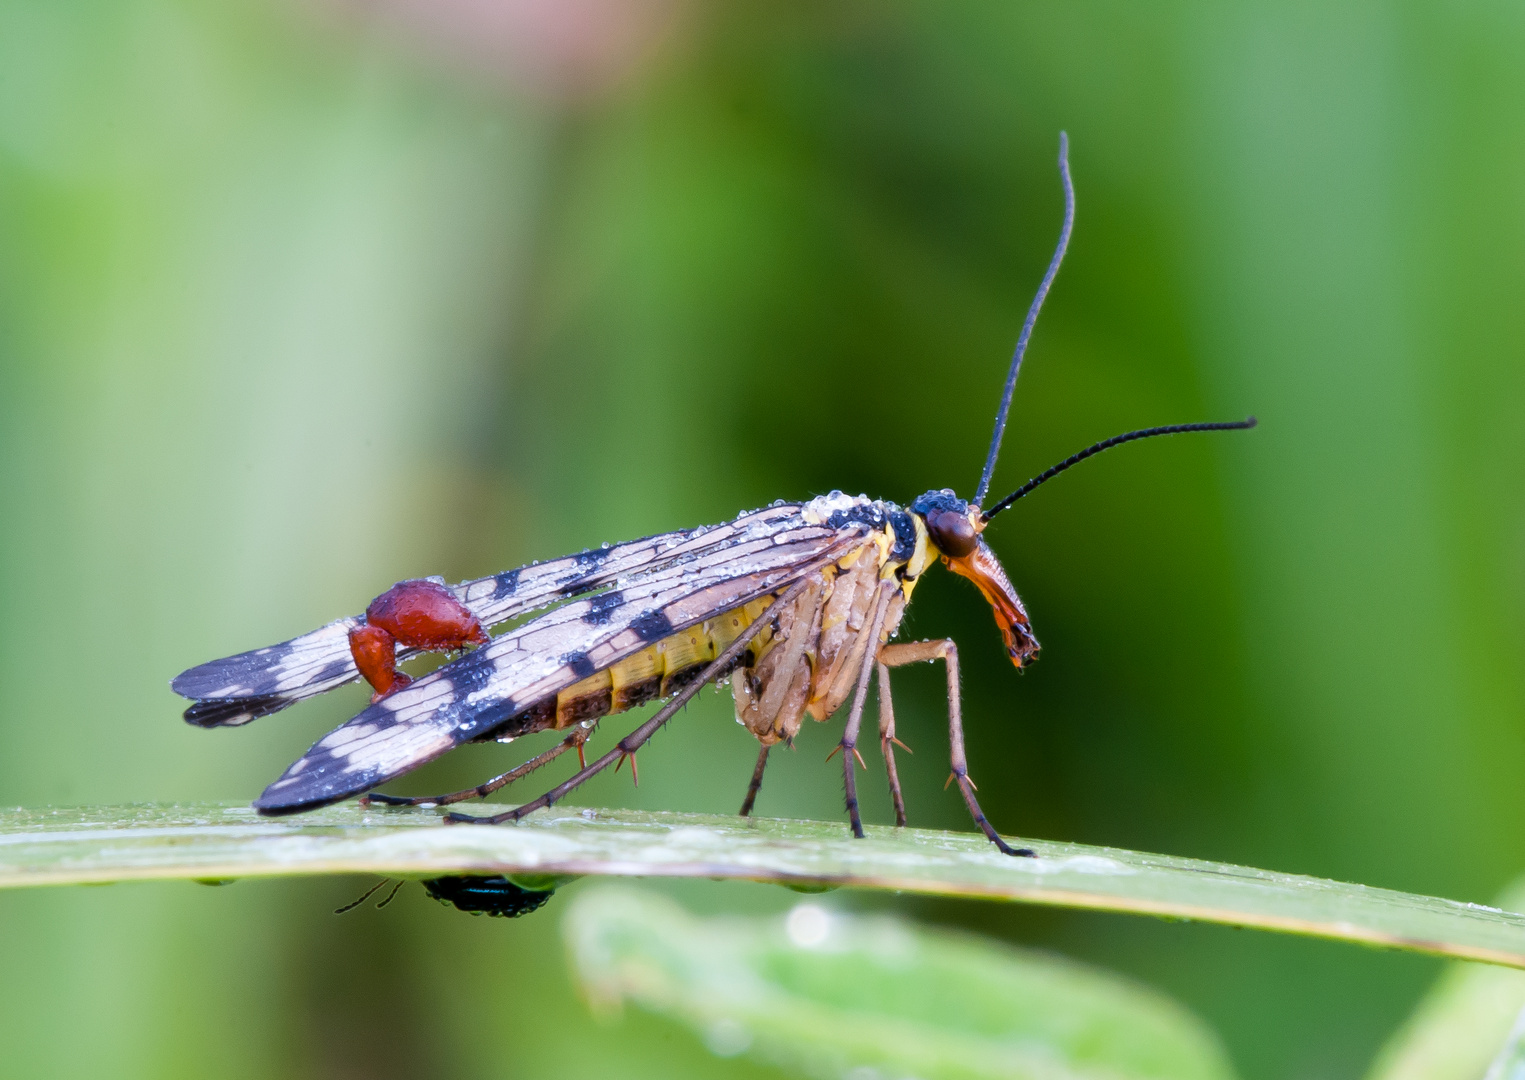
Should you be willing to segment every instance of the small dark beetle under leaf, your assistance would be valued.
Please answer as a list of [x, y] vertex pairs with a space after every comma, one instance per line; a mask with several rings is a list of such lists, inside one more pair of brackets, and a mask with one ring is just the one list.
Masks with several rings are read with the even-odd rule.
[[537, 910], [551, 899], [555, 889], [533, 890], [519, 886], [502, 875], [489, 876], [445, 876], [420, 882], [431, 897], [468, 913], [511, 918], [521, 916]]

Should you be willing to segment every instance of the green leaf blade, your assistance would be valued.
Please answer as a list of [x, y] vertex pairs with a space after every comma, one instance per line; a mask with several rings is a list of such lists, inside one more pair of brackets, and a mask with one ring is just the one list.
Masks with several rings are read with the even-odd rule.
[[1156, 1080], [1227, 1080], [1233, 1075], [1218, 1041], [1196, 1017], [1161, 994], [1094, 968], [964, 935], [922, 929], [897, 919], [850, 916], [805, 902], [784, 919], [694, 918], [664, 898], [625, 887], [604, 886], [579, 895], [562, 923], [581, 983], [595, 1004], [610, 1008], [628, 1001], [688, 1024], [720, 1054], [747, 1049], [762, 1058], [811, 1075], [910, 1075], [935, 1080]]
[[[1410, 1017], [1381, 1050], [1366, 1080], [1515, 1080], [1525, 1073], [1525, 972], [1467, 963], [1449, 964]], [[1500, 897], [1501, 905], [1512, 908], [1525, 904], [1525, 879], [1516, 880]]]
[[244, 806], [141, 806], [9, 811], [0, 815], [0, 887], [158, 879], [195, 879], [352, 873], [421, 877], [454, 872], [722, 878], [773, 882], [794, 887], [843, 886], [992, 899], [1216, 922], [1525, 967], [1525, 916], [1484, 906], [1217, 863], [1081, 845], [1021, 840], [1039, 853], [1035, 860], [1001, 856], [980, 835], [872, 827], [866, 840], [851, 840], [840, 823], [557, 807], [505, 827], [445, 825], [438, 811], [368, 808], [347, 804], [289, 818], [263, 819]]

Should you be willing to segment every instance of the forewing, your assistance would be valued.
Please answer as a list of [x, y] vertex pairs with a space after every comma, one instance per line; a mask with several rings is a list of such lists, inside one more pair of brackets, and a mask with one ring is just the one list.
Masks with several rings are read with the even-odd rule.
[[851, 522], [839, 528], [803, 525], [772, 537], [740, 543], [685, 564], [682, 572], [665, 574], [619, 589], [617, 606], [604, 600], [608, 593], [564, 605], [420, 679], [370, 707], [319, 741], [253, 804], [263, 813], [278, 814], [313, 808], [371, 789], [499, 726], [515, 714], [671, 634], [782, 588], [863, 542], [869, 527]]
[[799, 505], [781, 504], [746, 513], [727, 523], [661, 534], [531, 565], [452, 587], [458, 598], [489, 627], [559, 600], [601, 588], [624, 577], [641, 576], [706, 557], [744, 540], [768, 538], [799, 524]]
[[[523, 567], [448, 587], [487, 628], [566, 598], [579, 595], [628, 577], [643, 577], [683, 567], [741, 543], [772, 538], [798, 523], [798, 505], [784, 504], [744, 514], [729, 523], [657, 535]], [[195, 701], [184, 713], [186, 721], [201, 726], [236, 726], [359, 678], [348, 644], [348, 632], [364, 620], [357, 616], [341, 619], [290, 641], [206, 663], [183, 672], [170, 683], [175, 692]], [[417, 650], [399, 649], [399, 661], [416, 654]]]
[[358, 616], [339, 620], [287, 642], [209, 662], [183, 672], [170, 683], [173, 691], [195, 701], [183, 714], [187, 722], [206, 727], [240, 725], [349, 682], [358, 676], [348, 644], [348, 632], [363, 621]]

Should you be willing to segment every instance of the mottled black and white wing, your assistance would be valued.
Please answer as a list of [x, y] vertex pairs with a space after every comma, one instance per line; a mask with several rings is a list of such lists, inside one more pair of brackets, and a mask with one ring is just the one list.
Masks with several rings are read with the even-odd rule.
[[359, 617], [347, 617], [287, 642], [209, 662], [185, 671], [170, 682], [173, 691], [194, 701], [184, 714], [186, 722], [205, 727], [241, 725], [259, 717], [279, 711], [303, 699], [334, 689], [358, 677], [348, 641], [349, 631], [364, 621]]
[[[523, 567], [449, 587], [456, 597], [489, 628], [557, 601], [598, 589], [626, 577], [640, 577], [683, 566], [743, 542], [770, 537], [798, 522], [799, 505], [781, 504], [742, 515], [730, 523], [657, 535]], [[205, 727], [236, 726], [279, 711], [299, 701], [341, 686], [359, 677], [349, 648], [348, 633], [364, 620], [357, 616], [341, 619], [290, 641], [206, 663], [183, 672], [171, 682], [173, 691], [195, 702], [183, 714], [187, 722]], [[417, 650], [399, 648], [399, 661], [416, 654]]]
[[254, 806], [264, 814], [282, 814], [315, 808], [372, 789], [464, 743], [486, 736], [520, 712], [661, 639], [758, 598], [777, 592], [807, 573], [863, 544], [871, 527], [860, 522], [813, 526], [796, 517], [791, 527], [725, 545], [587, 599], [566, 603], [382, 699], [319, 741], [262, 794]]

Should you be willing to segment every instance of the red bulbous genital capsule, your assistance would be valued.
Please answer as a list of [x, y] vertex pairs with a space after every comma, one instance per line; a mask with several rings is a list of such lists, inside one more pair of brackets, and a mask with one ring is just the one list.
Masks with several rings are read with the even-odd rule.
[[366, 610], [366, 624], [351, 630], [349, 636], [352, 655], [360, 673], [374, 688], [373, 702], [411, 683], [409, 676], [396, 670], [396, 645], [431, 651], [456, 650], [471, 644], [485, 644], [491, 640], [477, 617], [443, 586], [427, 580], [411, 580], [398, 583], [374, 600]]
[[359, 672], [373, 687], [372, 703], [411, 683], [411, 677], [396, 669], [396, 640], [390, 632], [378, 626], [363, 625], [350, 630], [349, 637], [351, 652]]
[[470, 644], [486, 644], [490, 639], [477, 617], [442, 585], [426, 580], [411, 580], [398, 583], [372, 601], [366, 612], [367, 624], [385, 629], [403, 646], [433, 651], [458, 649]]

